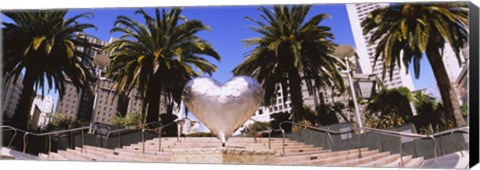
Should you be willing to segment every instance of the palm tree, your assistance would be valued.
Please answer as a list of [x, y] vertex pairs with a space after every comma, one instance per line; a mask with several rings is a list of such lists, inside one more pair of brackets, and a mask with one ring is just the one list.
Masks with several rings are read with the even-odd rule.
[[419, 132], [427, 130], [428, 129], [433, 131], [431, 132], [439, 132], [436, 130], [444, 130], [452, 128], [453, 122], [448, 116], [450, 115], [445, 115], [445, 112], [442, 103], [436, 101], [435, 98], [427, 94], [420, 92], [414, 92], [413, 95], [413, 103], [417, 111], [418, 116], [416, 116], [414, 120], [415, 126]]
[[340, 66], [344, 67], [341, 60], [332, 55], [336, 46], [332, 41], [333, 35], [330, 31], [330, 27], [319, 25], [321, 21], [331, 16], [324, 14], [314, 15], [310, 20], [305, 20], [311, 6], [294, 6], [290, 8], [286, 6], [274, 6], [273, 10], [269, 10], [263, 7], [259, 9], [263, 14], [259, 16], [267, 22], [256, 21], [258, 20], [248, 17], [245, 18], [256, 23], [258, 27], [250, 27], [252, 31], [258, 33], [263, 37], [243, 40], [246, 46], [255, 46], [254, 50], [248, 53], [246, 59], [232, 71], [236, 75], [248, 75], [257, 79], [262, 85], [265, 91], [264, 104], [268, 106], [275, 100], [277, 90], [276, 85], [281, 84], [284, 97], [283, 101], [287, 101], [289, 93], [292, 103], [292, 121], [299, 121], [302, 119], [303, 109], [302, 83], [306, 83], [309, 92], [317, 91], [323, 86], [335, 86], [343, 88], [343, 80], [337, 69]]
[[196, 35], [200, 31], [211, 29], [198, 20], [188, 20], [180, 14], [182, 10], [181, 8], [173, 8], [167, 13], [164, 8], [161, 13], [159, 9], [155, 9], [155, 16], [153, 17], [148, 14], [141, 8], [134, 13], [143, 15], [145, 25], [125, 16], [118, 16], [114, 27], [111, 32], [118, 32], [123, 34], [120, 39], [108, 45], [105, 49], [112, 60], [112, 66], [109, 74], [115, 82], [113, 87], [117, 93], [130, 93], [133, 88], [137, 86], [141, 97], [145, 99], [143, 105], [142, 116], [145, 116], [146, 108], [148, 104], [147, 122], [158, 121], [159, 115], [160, 99], [162, 95], [165, 100], [161, 103], [172, 104], [173, 102], [180, 103], [182, 91], [184, 86], [191, 78], [205, 74], [211, 75], [211, 73], [217, 70], [216, 66], [208, 61], [202, 56], [210, 56], [219, 61], [220, 57], [210, 44]]
[[77, 47], [90, 47], [95, 46], [87, 41], [85, 37], [90, 35], [85, 34], [84, 30], [90, 28], [97, 28], [91, 24], [79, 23], [77, 19], [84, 18], [89, 18], [92, 14], [87, 13], [78, 15], [65, 19], [67, 11], [63, 10], [54, 11], [50, 10], [26, 11], [4, 12], [5, 16], [11, 19], [12, 23], [1, 22], [4, 26], [2, 39], [4, 52], [2, 70], [5, 78], [4, 82], [11, 80], [15, 80], [22, 74], [24, 74], [23, 83], [23, 89], [13, 121], [15, 127], [25, 129], [28, 121], [29, 110], [32, 100], [32, 96], [36, 94], [35, 89], [43, 88], [42, 95], [44, 94], [45, 84], [48, 84], [49, 90], [53, 89], [59, 93], [61, 100], [65, 92], [65, 87], [64, 83], [68, 77], [77, 88], [77, 91], [84, 88], [88, 88], [87, 83], [93, 80], [90, 70], [92, 69], [90, 62], [81, 62], [93, 60], [89, 54], [79, 51]]
[[405, 87], [399, 87], [401, 88], [387, 89], [383, 89], [370, 100], [364, 110], [371, 114], [378, 114], [378, 113], [382, 116], [393, 114], [397, 115], [403, 119], [403, 120], [408, 121], [413, 117], [412, 108], [410, 103], [414, 100], [413, 96], [409, 89]]
[[[447, 113], [451, 114], [454, 118], [457, 126], [461, 126], [465, 125], [465, 121], [462, 116], [457, 95], [450, 83], [451, 83], [442, 60], [443, 50], [447, 42], [450, 45], [455, 53], [459, 62], [461, 61], [460, 52], [466, 41], [468, 36], [468, 9], [465, 3], [423, 4], [394, 4], [386, 8], [372, 11], [361, 24], [365, 35], [371, 33], [370, 44], [378, 42], [375, 55], [375, 61], [381, 59], [384, 64], [383, 76], [388, 68], [390, 74], [390, 78], [395, 67], [402, 67], [402, 63], [406, 68], [413, 63], [415, 76], [418, 79], [420, 75], [420, 61], [425, 53], [431, 66], [438, 85], [444, 106]], [[409, 69], [404, 69], [408, 72]]]

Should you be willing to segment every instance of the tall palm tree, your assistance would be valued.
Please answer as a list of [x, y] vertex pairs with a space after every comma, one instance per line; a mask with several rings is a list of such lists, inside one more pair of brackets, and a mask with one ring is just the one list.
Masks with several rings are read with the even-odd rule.
[[232, 71], [236, 75], [248, 75], [257, 79], [265, 90], [264, 105], [270, 105], [275, 99], [277, 91], [276, 85], [281, 84], [284, 96], [283, 102], [287, 100], [289, 93], [292, 104], [292, 121], [299, 121], [302, 119], [303, 109], [302, 83], [306, 83], [310, 93], [317, 90], [323, 86], [335, 86], [343, 88], [343, 80], [337, 69], [340, 66], [344, 67], [342, 61], [332, 55], [336, 46], [332, 41], [333, 35], [330, 31], [330, 27], [319, 25], [321, 21], [331, 16], [324, 14], [314, 15], [310, 20], [305, 20], [311, 6], [294, 6], [290, 8], [286, 6], [274, 6], [273, 11], [263, 7], [259, 9], [263, 14], [259, 16], [267, 22], [256, 21], [258, 20], [248, 17], [245, 18], [256, 23], [258, 27], [250, 27], [252, 31], [260, 34], [261, 38], [254, 38], [243, 40], [246, 46], [255, 46], [254, 50], [247, 54], [247, 58]]
[[[87, 13], [74, 16], [70, 18], [65, 18], [67, 11], [63, 10], [54, 11], [50, 10], [39, 10], [37, 11], [26, 11], [4, 12], [5, 16], [11, 19], [11, 23], [1, 22], [4, 26], [2, 39], [4, 52], [2, 69], [5, 82], [17, 79], [23, 72], [23, 89], [13, 121], [15, 127], [25, 129], [28, 121], [29, 110], [32, 100], [32, 96], [36, 94], [35, 89], [45, 89], [45, 84], [48, 84], [49, 90], [53, 89], [59, 93], [61, 100], [65, 92], [65, 81], [68, 77], [79, 91], [82, 88], [88, 88], [87, 83], [93, 80], [90, 70], [92, 69], [90, 62], [84, 62], [92, 59], [88, 54], [78, 50], [78, 47], [91, 47], [96, 45], [89, 43], [85, 37], [90, 35], [85, 34], [84, 30], [90, 28], [96, 28], [95, 25], [77, 22], [81, 18], [89, 18], [92, 14]], [[44, 90], [41, 91], [43, 96]]]
[[[421, 4], [394, 4], [386, 8], [372, 11], [361, 24], [365, 35], [372, 32], [370, 43], [378, 42], [375, 55], [375, 61], [381, 58], [384, 65], [383, 75], [388, 68], [390, 74], [390, 78], [395, 67], [402, 67], [402, 63], [407, 68], [413, 62], [415, 76], [418, 80], [420, 73], [420, 64], [423, 54], [425, 54], [431, 66], [438, 85], [444, 106], [447, 113], [451, 114], [454, 118], [457, 126], [461, 126], [465, 125], [465, 121], [462, 116], [456, 91], [452, 88], [450, 80], [442, 60], [445, 44], [448, 43], [452, 48], [459, 62], [461, 61], [460, 52], [466, 41], [468, 36], [468, 9], [465, 3], [453, 3], [435, 4], [431, 3]], [[409, 69], [404, 69], [408, 72]]]
[[128, 93], [135, 87], [137, 87], [141, 97], [145, 99], [143, 105], [142, 115], [145, 116], [146, 108], [148, 104], [147, 122], [158, 121], [159, 116], [160, 98], [162, 94], [165, 101], [161, 102], [165, 104], [180, 103], [182, 91], [184, 86], [191, 78], [205, 74], [211, 75], [211, 73], [217, 70], [216, 66], [204, 58], [204, 56], [210, 56], [219, 61], [220, 57], [210, 44], [196, 35], [199, 31], [210, 30], [210, 28], [198, 20], [188, 20], [181, 14], [182, 8], [173, 8], [168, 12], [164, 10], [155, 9], [155, 16], [153, 17], [148, 14], [141, 8], [134, 13], [141, 14], [144, 18], [144, 24], [138, 22], [125, 16], [118, 16], [114, 27], [111, 32], [118, 32], [123, 34], [120, 39], [108, 45], [105, 49], [112, 60], [112, 66], [109, 73], [115, 82], [113, 88], [115, 88], [117, 93]]

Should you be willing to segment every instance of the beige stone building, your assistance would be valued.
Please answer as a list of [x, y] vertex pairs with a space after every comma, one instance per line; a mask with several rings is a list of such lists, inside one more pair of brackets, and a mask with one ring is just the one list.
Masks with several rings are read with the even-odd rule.
[[20, 75], [17, 80], [10, 80], [10, 81], [3, 84], [3, 95], [1, 109], [2, 107], [2, 114], [8, 118], [12, 118], [16, 111], [19, 100], [23, 89], [23, 85], [22, 83], [23, 79], [23, 75]]

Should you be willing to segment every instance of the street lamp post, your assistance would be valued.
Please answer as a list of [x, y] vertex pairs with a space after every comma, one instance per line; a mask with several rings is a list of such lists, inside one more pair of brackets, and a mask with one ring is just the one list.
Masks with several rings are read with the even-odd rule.
[[335, 50], [335, 51], [334, 55], [340, 58], [344, 57], [346, 68], [346, 70], [343, 70], [342, 73], [346, 73], [349, 81], [351, 93], [352, 94], [353, 102], [357, 119], [357, 123], [361, 134], [362, 132], [363, 134], [363, 123], [361, 118], [361, 114], [358, 107], [357, 99], [351, 75], [352, 70], [351, 70], [349, 62], [349, 58], [355, 56], [355, 51], [353, 47], [349, 45], [339, 45]]
[[351, 93], [352, 94], [353, 102], [356, 114], [357, 120], [358, 125], [360, 130], [360, 133], [363, 133], [363, 123], [361, 118], [361, 114], [358, 107], [356, 93], [354, 89], [354, 85], [352, 80], [351, 73], [352, 69], [351, 71], [348, 60], [348, 57], [345, 57], [345, 62], [347, 69], [343, 72], [346, 72], [349, 81]]
[[94, 59], [95, 70], [95, 75], [97, 78], [97, 79], [94, 86], [94, 93], [93, 91], [94, 98], [92, 111], [91, 118], [90, 122], [89, 133], [93, 133], [94, 116], [96, 111], [97, 93], [100, 79], [101, 75], [101, 72], [97, 72], [97, 70], [102, 69], [108, 65], [110, 61], [109, 57], [105, 55], [101, 54], [98, 54]]

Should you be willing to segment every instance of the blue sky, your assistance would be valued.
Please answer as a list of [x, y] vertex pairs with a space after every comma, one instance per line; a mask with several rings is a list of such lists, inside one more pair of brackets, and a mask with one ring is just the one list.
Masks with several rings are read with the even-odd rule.
[[[210, 60], [218, 66], [218, 71], [211, 76], [219, 82], [224, 82], [228, 80], [232, 77], [232, 69], [244, 60], [244, 55], [249, 49], [245, 49], [241, 41], [247, 38], [258, 37], [259, 35], [251, 31], [247, 26], [256, 24], [251, 21], [245, 20], [245, 17], [259, 18], [261, 12], [256, 9], [260, 6], [226, 6], [218, 7], [186, 7], [182, 13], [186, 17], [191, 20], [196, 19], [200, 20], [211, 28], [211, 31], [207, 31], [199, 32], [199, 36], [212, 44], [215, 50], [219, 53], [222, 58], [221, 62]], [[71, 9], [68, 14], [69, 17], [82, 13], [89, 12], [93, 13], [94, 17], [90, 19], [82, 19], [81, 22], [88, 22], [96, 25], [97, 29], [89, 29], [85, 31], [107, 42], [112, 37], [120, 37], [120, 34], [111, 34], [109, 30], [113, 28], [115, 19], [119, 15], [127, 16], [142, 23], [143, 20], [142, 16], [134, 14], [136, 8], [96, 8], [94, 9]], [[328, 13], [333, 18], [324, 20], [321, 24], [331, 27], [335, 38], [334, 42], [338, 44], [349, 44], [354, 46], [354, 42], [346, 9], [345, 4], [330, 4], [326, 5], [314, 5], [306, 19], [321, 13]], [[428, 61], [427, 62], [425, 57], [421, 64], [421, 79], [417, 80], [412, 77], [416, 89], [427, 88], [432, 90], [436, 89], [436, 83]], [[152, 16], [154, 12], [153, 8], [144, 8]], [[50, 94], [57, 100], [59, 95], [51, 90]], [[11, 21], [2, 15], [2, 20], [7, 22]], [[413, 68], [410, 69], [413, 74]]]

